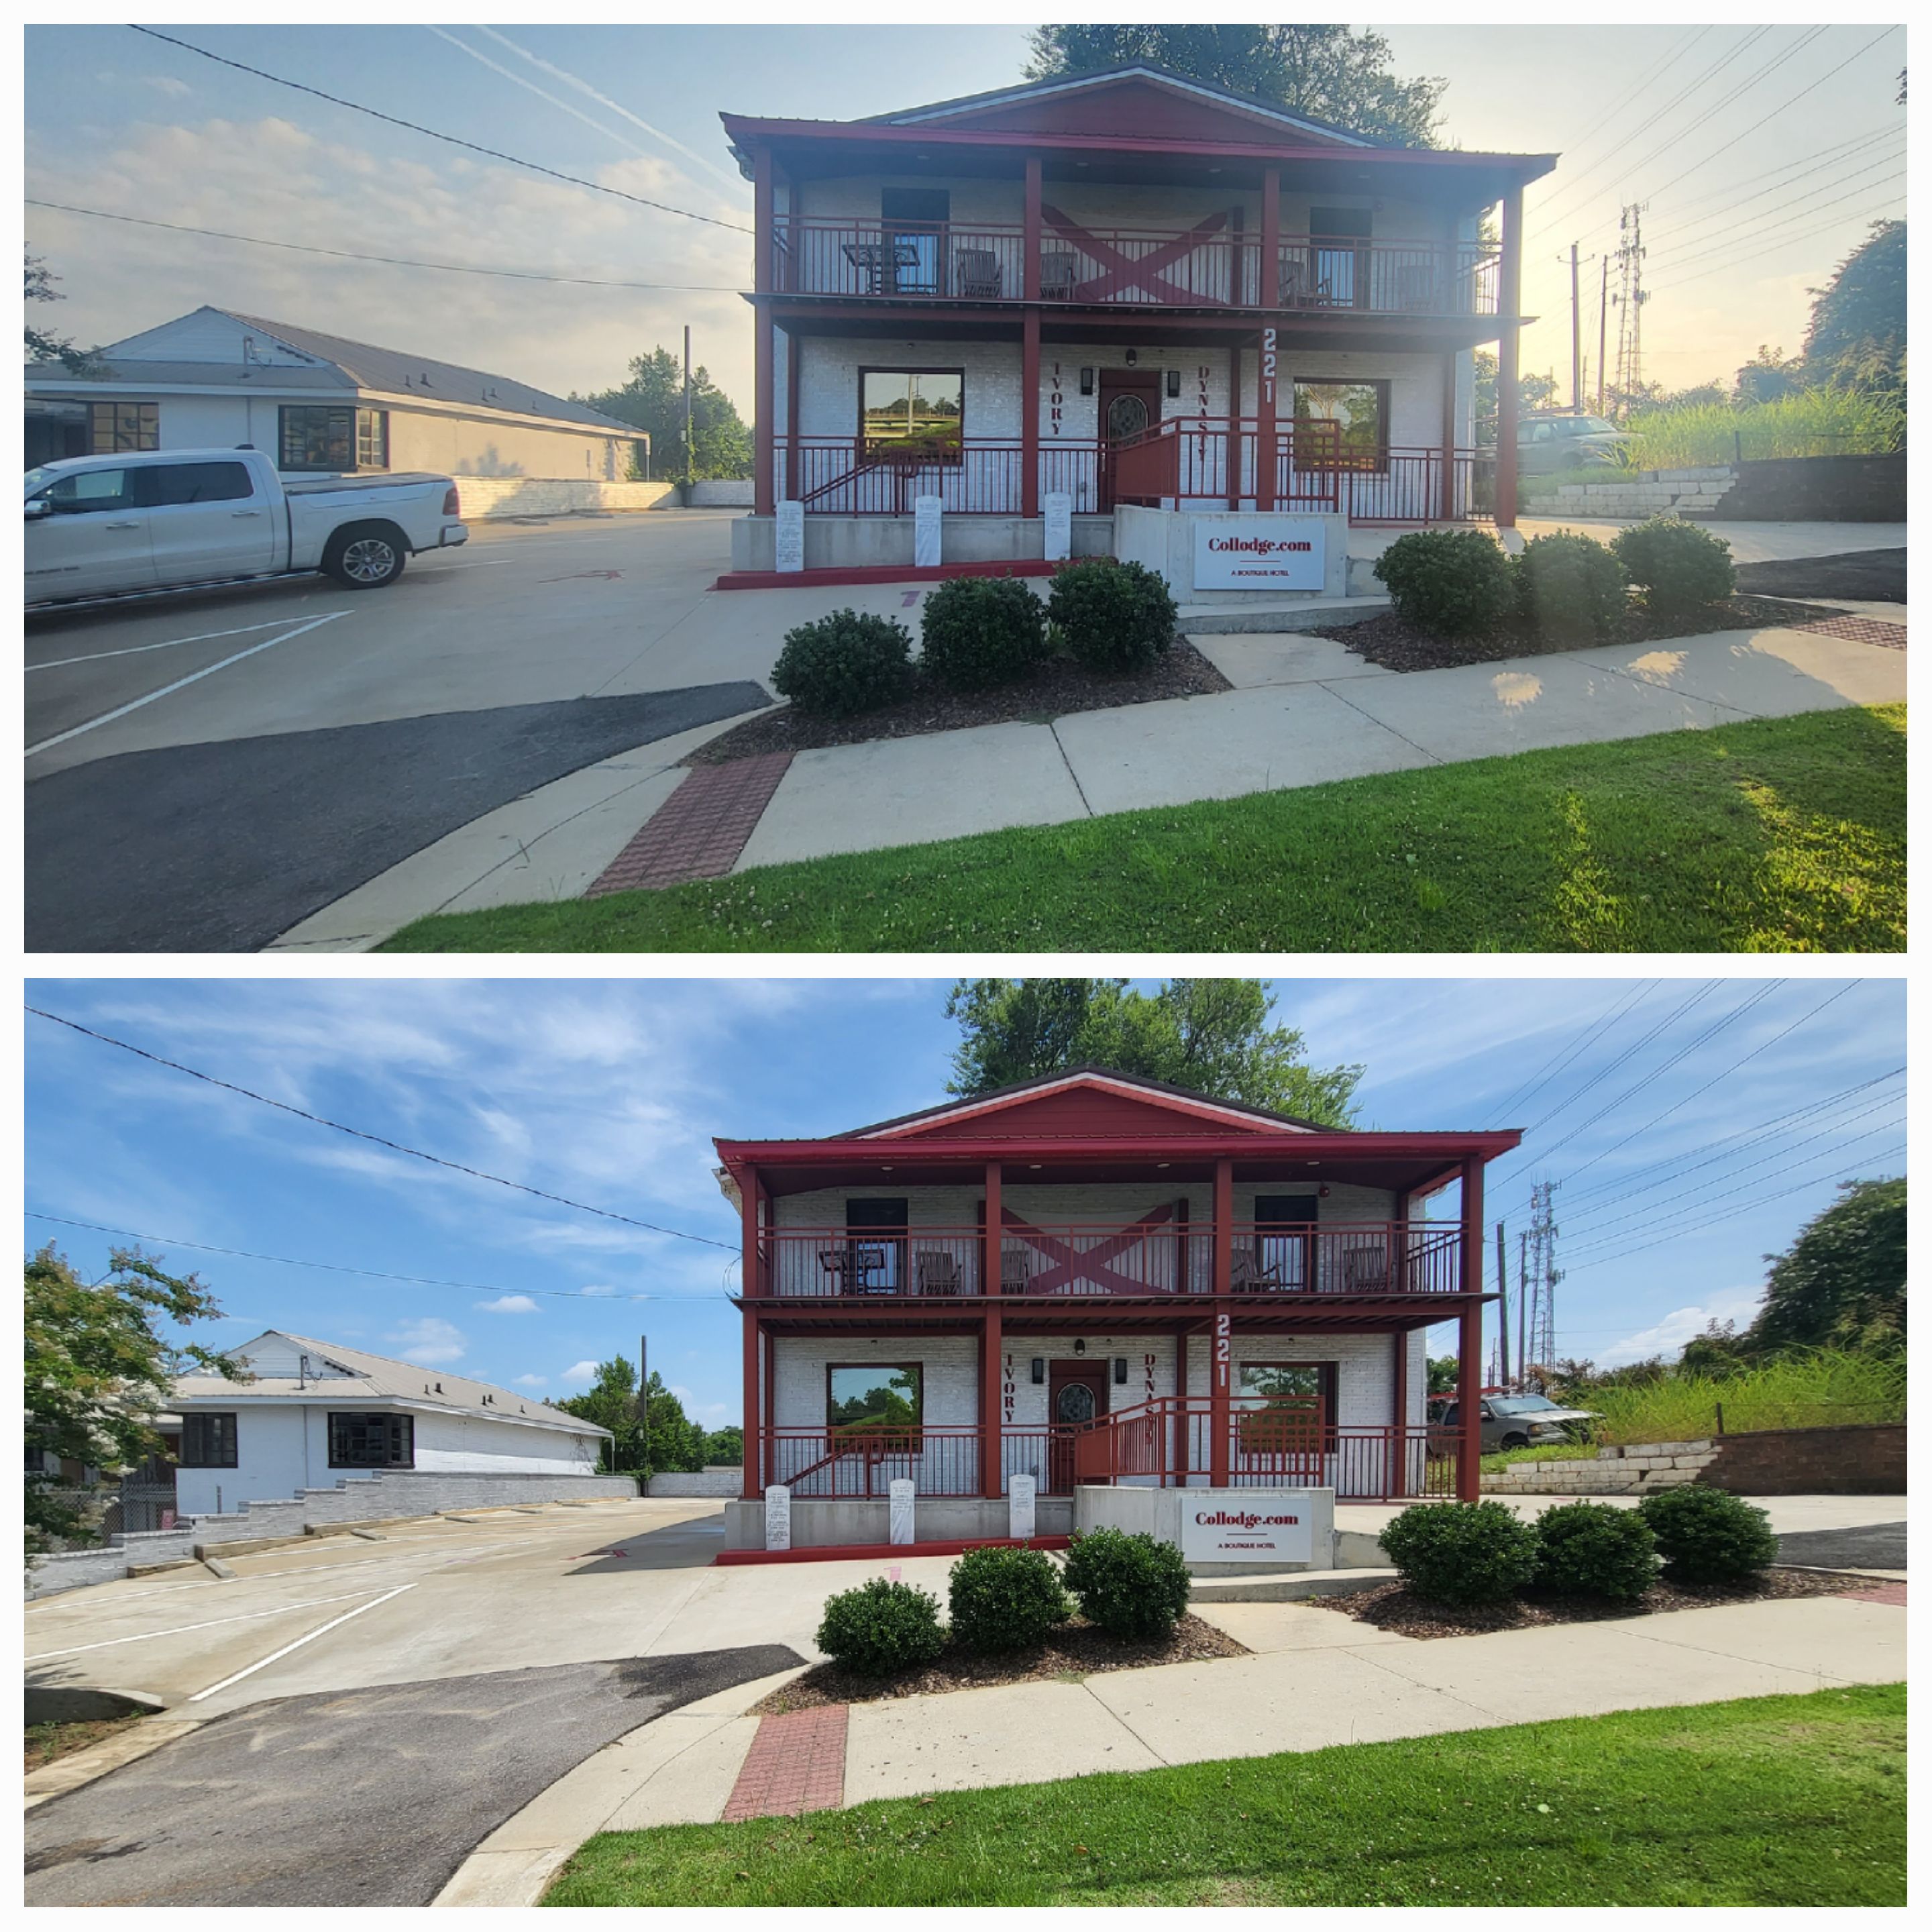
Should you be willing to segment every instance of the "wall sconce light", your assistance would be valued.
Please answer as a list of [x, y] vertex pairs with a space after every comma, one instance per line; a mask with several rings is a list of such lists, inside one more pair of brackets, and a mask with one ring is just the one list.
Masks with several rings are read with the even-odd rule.
[[1082, 396], [1091, 396], [1094, 392], [1094, 370], [1090, 367], [1082, 367], [1079, 371], [1078, 385], [1079, 392]]
[[1085, 1341], [1084, 1338], [1077, 1338], [1074, 1344], [1074, 1354], [1077, 1356], [1084, 1356], [1086, 1350]]
[[1130, 346], [1125, 352], [1125, 361], [1126, 367], [1133, 368], [1137, 365], [1137, 350]]
[[1046, 1379], [1046, 1358], [1034, 1358], [1030, 1363], [1030, 1381], [1035, 1385], [1044, 1384]]
[[1126, 1358], [1115, 1358], [1113, 1366], [1113, 1382], [1117, 1385], [1125, 1385], [1128, 1378], [1128, 1361]]
[[1328, 1198], [1331, 1192], [1328, 1184], [1322, 1184], [1318, 1191], [1319, 1198]]
[[1170, 368], [1166, 372], [1166, 394], [1169, 398], [1178, 398], [1181, 392], [1181, 370], [1178, 368]]

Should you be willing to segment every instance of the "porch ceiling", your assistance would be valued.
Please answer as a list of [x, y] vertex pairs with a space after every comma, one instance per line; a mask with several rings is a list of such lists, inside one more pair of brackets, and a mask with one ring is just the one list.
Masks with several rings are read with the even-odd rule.
[[1234, 1334], [1399, 1334], [1456, 1319], [1464, 1306], [1496, 1299], [1494, 1295], [1438, 1294], [1378, 1298], [1336, 1296], [1268, 1297], [1264, 1306], [1246, 1296], [1220, 1304], [1207, 1297], [1190, 1298], [1183, 1307], [1173, 1298], [1066, 1297], [1048, 1303], [1006, 1296], [973, 1300], [970, 1308], [928, 1309], [915, 1302], [818, 1303], [802, 1306], [794, 1300], [734, 1303], [754, 1308], [762, 1328], [773, 1334], [862, 1334], [880, 1337], [979, 1334], [981, 1324], [970, 1316], [998, 1310], [1004, 1334], [1047, 1336], [1136, 1334], [1205, 1334], [1220, 1307], [1231, 1312]]
[[[1439, 1157], [1396, 1159], [1379, 1162], [1339, 1159], [1332, 1155], [1312, 1160], [1278, 1157], [1235, 1160], [1232, 1174], [1237, 1185], [1264, 1183], [1302, 1185], [1339, 1183], [1418, 1193], [1446, 1183], [1455, 1173], [1454, 1164]], [[767, 1193], [774, 1196], [850, 1187], [956, 1187], [983, 1181], [986, 1160], [943, 1161], [907, 1158], [902, 1144], [893, 1161], [856, 1162], [790, 1170], [760, 1166], [760, 1178]], [[1037, 1163], [1012, 1155], [1001, 1162], [1002, 1180], [1006, 1187], [1077, 1186], [1111, 1184], [1144, 1186], [1154, 1192], [1190, 1184], [1210, 1186], [1215, 1176], [1214, 1160], [1177, 1157], [1166, 1162], [1122, 1158], [1084, 1162], [1048, 1157]]]

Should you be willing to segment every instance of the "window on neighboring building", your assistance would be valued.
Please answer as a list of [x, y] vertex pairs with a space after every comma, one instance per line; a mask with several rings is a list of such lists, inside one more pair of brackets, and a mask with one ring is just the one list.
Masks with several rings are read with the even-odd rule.
[[862, 431], [868, 452], [918, 458], [927, 460], [959, 462], [963, 446], [964, 370], [862, 369], [860, 373]]
[[917, 1429], [922, 1420], [922, 1373], [917, 1364], [878, 1364], [860, 1365], [830, 1365], [827, 1369], [827, 1423], [830, 1428], [843, 1433], [896, 1434]]
[[331, 1413], [328, 1416], [329, 1467], [335, 1468], [413, 1467], [413, 1418], [404, 1413]]
[[158, 406], [157, 403], [115, 400], [89, 404], [90, 443], [91, 454], [109, 454], [158, 449]]
[[309, 471], [348, 473], [360, 470], [386, 470], [388, 466], [388, 412], [334, 406], [284, 406], [280, 409], [279, 467], [286, 472]]
[[1296, 424], [1324, 421], [1336, 424], [1343, 463], [1351, 469], [1382, 471], [1388, 466], [1390, 383], [1387, 380], [1295, 380], [1293, 384], [1293, 415]]
[[182, 1466], [190, 1468], [232, 1468], [237, 1466], [237, 1415], [233, 1413], [190, 1413], [183, 1416], [180, 1457]]

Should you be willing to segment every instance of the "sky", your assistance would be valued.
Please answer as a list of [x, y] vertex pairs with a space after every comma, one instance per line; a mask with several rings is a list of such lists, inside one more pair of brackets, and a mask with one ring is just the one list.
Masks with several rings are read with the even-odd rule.
[[[946, 981], [891, 979], [544, 980], [30, 980], [27, 1002], [185, 1066], [386, 1138], [696, 1240], [554, 1204], [309, 1123], [29, 1015], [27, 1034], [26, 1247], [52, 1240], [90, 1280], [130, 1234], [175, 1272], [197, 1271], [225, 1312], [204, 1339], [236, 1344], [273, 1326], [553, 1397], [582, 1391], [597, 1362], [649, 1341], [650, 1362], [707, 1428], [740, 1420], [736, 1216], [716, 1188], [711, 1137], [812, 1136], [891, 1118], [944, 1100], [957, 1028], [944, 1015]], [[1523, 1148], [1490, 1168], [1485, 1219], [1504, 1219], [1513, 1263], [1532, 1178], [1556, 1182], [1558, 1352], [1608, 1364], [1674, 1352], [1712, 1318], [1747, 1322], [1762, 1294], [1765, 1262], [1834, 1198], [1838, 1179], [1904, 1172], [1904, 993], [1900, 980], [1347, 979], [1275, 982], [1275, 1020], [1301, 1030], [1313, 1064], [1363, 1064], [1360, 1126], [1384, 1129], [1520, 1128]]]
[[[117, 24], [30, 27], [26, 34], [26, 186], [29, 197], [310, 246], [660, 286], [570, 287], [346, 261], [28, 208], [27, 241], [60, 278], [66, 304], [36, 317], [86, 343], [113, 340], [206, 302], [482, 368], [563, 394], [620, 383], [629, 358], [693, 327], [695, 355], [750, 416], [752, 346], [749, 308], [751, 191], [728, 156], [717, 112], [848, 118], [1012, 83], [1025, 65], [1028, 28], [994, 22], [995, 5], [970, 27], [196, 26], [179, 36], [220, 55], [464, 139], [708, 218], [700, 223], [554, 182], [232, 70]], [[1762, 343], [1798, 351], [1811, 297], [1880, 215], [1903, 215], [1904, 110], [1892, 104], [1905, 47], [1902, 27], [1677, 24], [1626, 26], [1386, 26], [1397, 73], [1446, 78], [1443, 139], [1460, 147], [1565, 154], [1556, 174], [1531, 189], [1526, 224], [1524, 369], [1569, 376], [1569, 244], [1580, 244], [1588, 352], [1594, 365], [1601, 257], [1617, 247], [1621, 206], [1646, 204], [1645, 371], [1672, 388], [1730, 374]]]

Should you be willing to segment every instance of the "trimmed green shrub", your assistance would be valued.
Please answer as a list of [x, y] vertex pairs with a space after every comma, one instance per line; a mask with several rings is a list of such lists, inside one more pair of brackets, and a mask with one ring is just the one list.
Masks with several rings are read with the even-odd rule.
[[1689, 614], [1731, 596], [1736, 584], [1729, 543], [1698, 525], [1678, 518], [1660, 515], [1619, 532], [1609, 546], [1631, 581], [1642, 592], [1647, 608], [1658, 616]]
[[930, 1662], [939, 1655], [945, 1642], [937, 1598], [913, 1586], [877, 1578], [827, 1600], [815, 1642], [835, 1661], [862, 1675], [880, 1677]]
[[1535, 1522], [1540, 1551], [1534, 1581], [1539, 1587], [1567, 1594], [1594, 1596], [1619, 1600], [1636, 1600], [1655, 1581], [1659, 1567], [1654, 1535], [1637, 1512], [1600, 1503], [1578, 1502], [1545, 1511]]
[[1535, 1578], [1540, 1542], [1535, 1529], [1498, 1501], [1473, 1503], [1414, 1504], [1396, 1517], [1382, 1532], [1380, 1541], [1406, 1587], [1420, 1598], [1447, 1604], [1469, 1604], [1502, 1600]]
[[1046, 653], [1046, 616], [1041, 601], [1022, 579], [959, 578], [944, 581], [926, 598], [922, 614], [921, 669], [940, 682], [958, 691], [980, 690], [1012, 682], [1032, 670]]
[[1098, 556], [1067, 564], [1053, 576], [1047, 610], [1072, 657], [1090, 669], [1115, 673], [1144, 668], [1169, 646], [1178, 620], [1178, 609], [1163, 578], [1142, 565]]
[[1586, 639], [1605, 635], [1628, 610], [1628, 598], [1624, 568], [1605, 546], [1586, 536], [1562, 532], [1529, 539], [1514, 564], [1520, 614], [1548, 638]]
[[837, 718], [852, 716], [890, 704], [904, 694], [911, 677], [910, 633], [896, 620], [848, 608], [795, 628], [787, 634], [771, 676], [772, 686], [802, 710]]
[[1190, 1581], [1179, 1550], [1144, 1534], [1102, 1528], [1074, 1538], [1065, 1563], [1065, 1580], [1087, 1619], [1110, 1634], [1126, 1638], [1157, 1638], [1170, 1634], [1187, 1606]]
[[1376, 562], [1373, 573], [1388, 589], [1395, 610], [1401, 617], [1432, 633], [1454, 636], [1478, 632], [1510, 617], [1515, 608], [1516, 592], [1509, 559], [1493, 538], [1478, 530], [1417, 532], [1403, 536], [1389, 545]]
[[969, 1551], [959, 1558], [950, 1574], [950, 1622], [954, 1638], [972, 1650], [991, 1654], [1012, 1651], [1036, 1645], [1071, 1616], [1072, 1607], [1054, 1563], [1040, 1550], [1020, 1547], [991, 1547]]
[[1648, 1494], [1639, 1503], [1637, 1511], [1652, 1532], [1670, 1580], [1691, 1583], [1728, 1582], [1748, 1577], [1776, 1562], [1778, 1548], [1766, 1511], [1726, 1491], [1688, 1484]]

